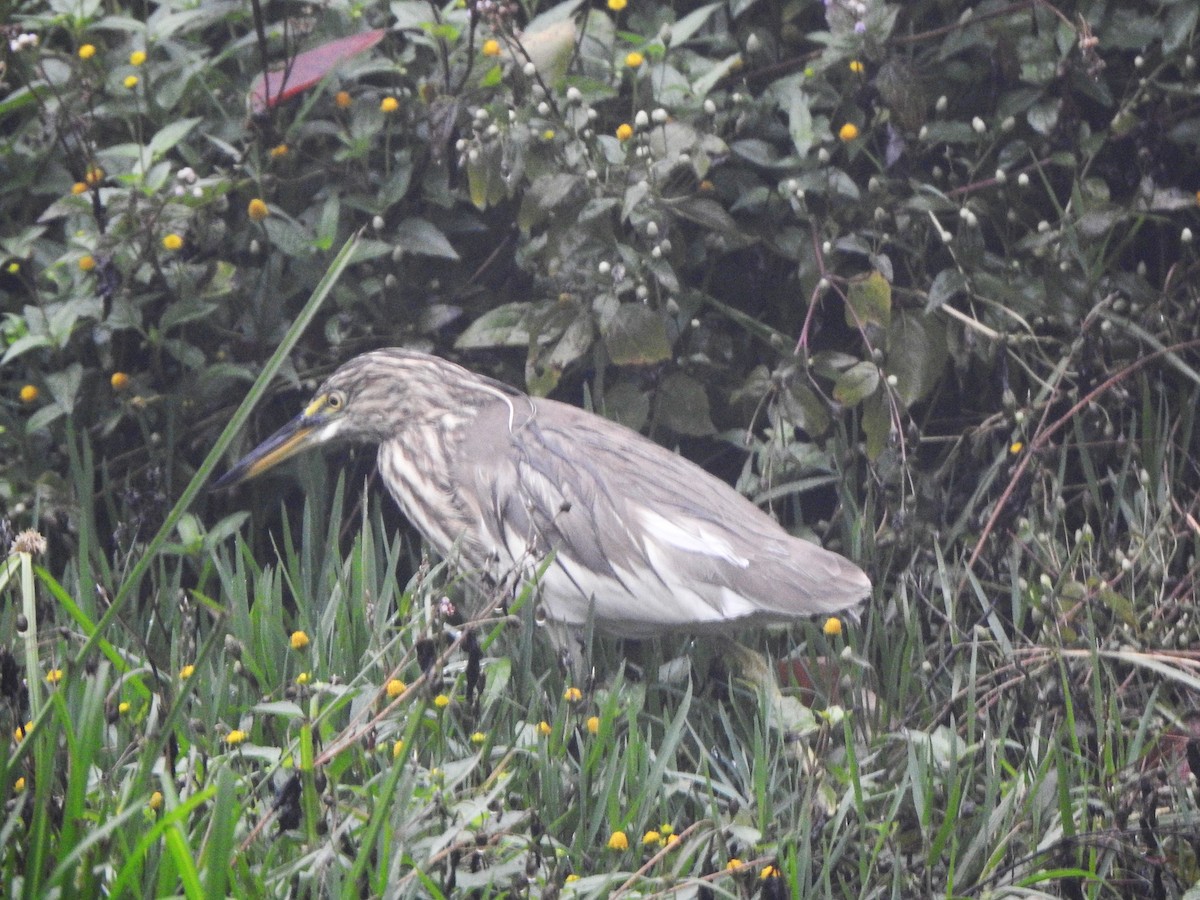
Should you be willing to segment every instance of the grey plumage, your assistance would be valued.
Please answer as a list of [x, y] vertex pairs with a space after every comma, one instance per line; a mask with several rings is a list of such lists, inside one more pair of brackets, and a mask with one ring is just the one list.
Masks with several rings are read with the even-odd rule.
[[555, 558], [539, 582], [540, 613], [568, 629], [585, 624], [590, 614], [599, 629], [624, 637], [642, 637], [674, 630], [715, 630], [737, 623], [783, 622], [817, 614], [832, 614], [855, 606], [870, 594], [871, 582], [857, 566], [838, 555], [789, 535], [772, 519], [726, 484], [690, 462], [617, 423], [553, 400], [534, 398], [440, 358], [395, 348], [363, 354], [342, 366], [323, 384], [303, 413], [231, 469], [217, 486], [237, 483], [312, 445], [339, 439], [378, 444], [381, 477], [406, 515], [441, 555], [456, 554], [463, 570], [493, 579], [532, 573], [551, 550]]

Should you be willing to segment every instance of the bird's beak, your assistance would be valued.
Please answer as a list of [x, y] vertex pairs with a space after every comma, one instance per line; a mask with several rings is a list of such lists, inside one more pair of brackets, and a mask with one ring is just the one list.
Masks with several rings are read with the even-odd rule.
[[306, 411], [293, 419], [238, 462], [213, 484], [213, 489], [222, 489], [234, 486], [255, 477], [300, 452], [320, 442], [320, 428], [324, 424], [322, 415], [309, 415]]

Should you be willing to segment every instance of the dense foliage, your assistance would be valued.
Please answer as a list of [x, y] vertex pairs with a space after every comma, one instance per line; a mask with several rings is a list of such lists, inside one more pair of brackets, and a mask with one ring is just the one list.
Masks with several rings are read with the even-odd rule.
[[[1196, 0], [984, 3], [737, 0], [729, 3], [529, 2], [259, 4], [0, 1], [0, 509], [0, 723], [12, 738], [0, 750], [0, 873], [5, 893], [319, 895], [651, 894], [676, 887], [726, 896], [1180, 896], [1200, 878], [1194, 781], [1200, 626], [1193, 609], [1200, 541], [1200, 264], [1200, 82]], [[430, 349], [533, 392], [593, 407], [703, 462], [801, 532], [861, 562], [878, 587], [860, 625], [744, 637], [803, 671], [807, 689], [773, 690], [750, 656], [722, 672], [706, 642], [632, 648], [597, 639], [603, 688], [585, 694], [565, 680], [531, 630], [481, 624], [482, 679], [464, 648], [435, 642], [452, 574], [429, 562], [370, 478], [370, 453], [303, 461], [286, 477], [228, 496], [201, 490], [253, 408], [240, 448], [292, 413], [321, 376], [357, 352], [391, 344]], [[696, 666], [656, 666], [684, 646]], [[632, 653], [644, 681], [621, 668]]]

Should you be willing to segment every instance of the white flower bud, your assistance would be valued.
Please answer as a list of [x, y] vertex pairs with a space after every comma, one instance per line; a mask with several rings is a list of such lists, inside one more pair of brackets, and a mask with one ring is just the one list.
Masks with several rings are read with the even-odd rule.
[[746, 40], [746, 51], [751, 54], [756, 53], [761, 47], [761, 42], [758, 38], [756, 33], [752, 32]]
[[948, 99], [946, 95], [940, 95], [935, 104], [935, 110], [940, 113], [945, 111], [948, 105]]
[[653, 110], [651, 117], [654, 122], [658, 124], [662, 124], [667, 122], [669, 118], [669, 115], [665, 109], [660, 107]]
[[531, 61], [524, 63], [523, 70], [524, 75], [531, 78], [536, 75], [536, 65]]
[[608, 275], [611, 271], [611, 264], [607, 261], [601, 261], [598, 266], [598, 272], [602, 275]]
[[715, 114], [717, 110], [716, 104], [710, 97], [704, 100], [703, 108], [705, 113], [710, 116]]
[[566, 93], [566, 98], [569, 103], [576, 104], [580, 103], [582, 100], [582, 93], [576, 86], [570, 86]]
[[1190, 244], [1193, 239], [1193, 234], [1190, 228], [1184, 227], [1181, 232], [1180, 237], [1181, 242], [1185, 244]]
[[1051, 226], [1047, 220], [1040, 220], [1037, 225], [1037, 229], [1038, 233], [1047, 233], [1050, 229]]
[[1019, 187], [1026, 187], [1029, 185], [1030, 181], [1028, 174], [1023, 172], [1018, 175], [1018, 179], [1017, 179]]
[[649, 122], [649, 117], [645, 110], [640, 110], [635, 114], [634, 123], [635, 127], [640, 129], [648, 126]]
[[379, 215], [375, 215], [372, 220], [372, 228], [376, 231], [381, 231], [385, 226], [385, 221], [383, 217]]
[[1007, 179], [1007, 174], [1002, 168], [998, 168], [995, 173], [994, 177], [997, 183], [1002, 184], [1006, 183]]
[[977, 116], [972, 119], [972, 127], [975, 132], [982, 135], [986, 130], [986, 123], [979, 117]]
[[588, 169], [585, 174], [586, 178], [590, 181], [596, 181], [598, 178], [598, 172], [594, 169]]
[[653, 238], [657, 237], [659, 233], [659, 227], [656, 222], [650, 221], [646, 226], [646, 233], [648, 237]]
[[550, 111], [550, 107], [548, 103], [542, 100], [537, 107], [537, 111], [541, 116], [545, 116], [549, 115]]

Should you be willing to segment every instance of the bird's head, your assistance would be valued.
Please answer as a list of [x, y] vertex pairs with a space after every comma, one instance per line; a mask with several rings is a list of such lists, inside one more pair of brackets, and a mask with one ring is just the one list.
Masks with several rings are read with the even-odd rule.
[[239, 461], [213, 484], [214, 490], [231, 487], [257, 476], [303, 451], [339, 440], [361, 441], [380, 440], [385, 436], [380, 433], [380, 422], [386, 415], [386, 399], [381, 394], [377, 366], [367, 365], [369, 354], [345, 364], [326, 380], [300, 413]]

